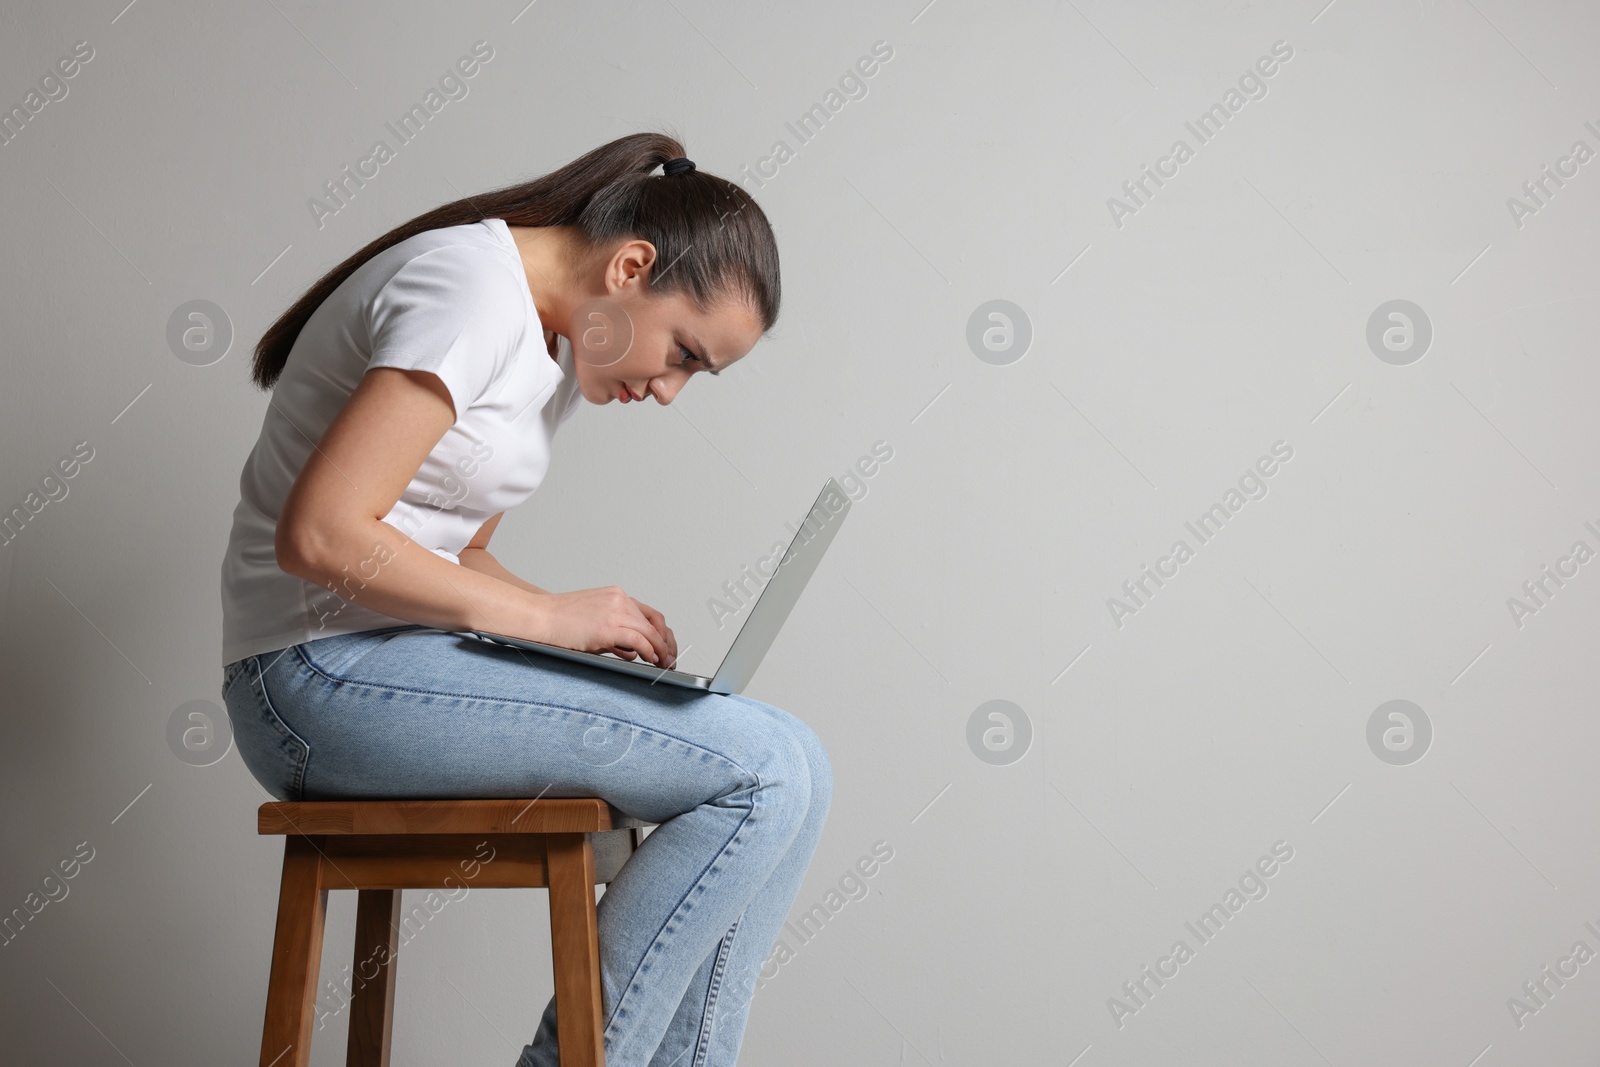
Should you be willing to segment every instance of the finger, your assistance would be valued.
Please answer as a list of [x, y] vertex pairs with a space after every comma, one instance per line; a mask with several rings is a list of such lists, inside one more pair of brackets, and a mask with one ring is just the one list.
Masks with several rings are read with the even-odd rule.
[[636, 630], [624, 629], [612, 637], [612, 643], [608, 650], [621, 658], [630, 661], [654, 662], [653, 658], [656, 654], [653, 646], [646, 635]]
[[667, 625], [663, 614], [658, 610], [640, 601], [634, 600], [641, 610], [658, 632], [662, 635], [669, 662], [675, 661], [678, 653], [678, 648], [675, 636], [672, 631]]
[[618, 587], [612, 586], [599, 589], [614, 602], [610, 620], [610, 630], [606, 636], [610, 651], [622, 658], [631, 661], [637, 658], [654, 664], [661, 656], [650, 634], [653, 628], [640, 609], [640, 603]]
[[658, 611], [635, 600], [637, 620], [635, 625], [648, 639], [655, 656], [652, 662], [657, 663], [668, 658], [671, 652], [664, 635], [656, 622], [647, 616], [646, 611], [655, 615], [656, 620], [660, 620], [659, 626], [664, 628], [664, 620]]
[[624, 624], [628, 629], [632, 640], [631, 644], [638, 649], [641, 658], [654, 665], [669, 666], [673, 655], [664, 638], [657, 630], [646, 621], [641, 618], [634, 622]]

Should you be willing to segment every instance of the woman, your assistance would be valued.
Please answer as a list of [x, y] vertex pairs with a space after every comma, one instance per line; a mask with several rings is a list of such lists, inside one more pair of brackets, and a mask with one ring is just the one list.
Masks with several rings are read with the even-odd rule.
[[[619, 138], [540, 178], [439, 207], [378, 238], [322, 278], [264, 334], [255, 352], [254, 381], [273, 390], [259, 439], [246, 463], [222, 576], [224, 697], [244, 764], [277, 799], [601, 796], [623, 812], [658, 823], [599, 903], [605, 1050], [610, 1067], [716, 1067], [736, 1062], [756, 972], [775, 942], [819, 838], [831, 797], [831, 765], [815, 734], [794, 716], [754, 699], [672, 688], [483, 641], [464, 632], [475, 629], [672, 666], [678, 647], [661, 613], [612, 586], [554, 594], [508, 572], [487, 550], [502, 513], [534, 492], [547, 469], [551, 436], [578, 403], [670, 402], [692, 377], [717, 373], [743, 356], [776, 321], [780, 292], [777, 246], [764, 213], [738, 185], [696, 170], [674, 138], [643, 133]], [[553, 999], [518, 1067], [557, 1064]]]

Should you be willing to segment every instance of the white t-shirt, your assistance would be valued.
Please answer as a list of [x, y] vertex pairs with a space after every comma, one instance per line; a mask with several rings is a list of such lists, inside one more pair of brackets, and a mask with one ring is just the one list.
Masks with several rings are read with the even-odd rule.
[[547, 469], [553, 435], [581, 400], [568, 341], [560, 338], [557, 361], [551, 358], [517, 247], [504, 220], [497, 218], [421, 232], [375, 255], [341, 283], [313, 313], [297, 338], [271, 396], [258, 440], [246, 461], [221, 576], [223, 664], [314, 639], [406, 623], [362, 605], [359, 587], [376, 573], [374, 561], [354, 561], [338, 584], [350, 599], [279, 569], [274, 546], [276, 522], [290, 488], [322, 435], [368, 368], [382, 366], [431, 371], [440, 377], [453, 399], [457, 417], [383, 520], [451, 563], [487, 519], [523, 501], [540, 485]]

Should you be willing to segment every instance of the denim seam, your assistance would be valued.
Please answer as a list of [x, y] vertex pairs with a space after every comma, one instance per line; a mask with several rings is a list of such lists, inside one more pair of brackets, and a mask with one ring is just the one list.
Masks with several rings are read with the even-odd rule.
[[738, 842], [747, 824], [755, 814], [762, 794], [762, 782], [759, 775], [755, 775], [755, 789], [748, 809], [731, 835], [702, 869], [687, 889], [640, 957], [638, 966], [617, 998], [610, 1019], [603, 1032], [604, 1041], [611, 1042], [611, 1032], [616, 1020], [622, 1013], [629, 995], [639, 986], [639, 973], [667, 935], [668, 929], [684, 910], [695, 890], [701, 887], [710, 871], [732, 846]]
[[726, 970], [727, 960], [731, 954], [733, 943], [743, 917], [742, 912], [722, 941], [709, 983], [705, 1007], [703, 1011], [701, 1030], [695, 1046], [695, 1054], [690, 1067], [703, 1067], [709, 1053], [711, 1032], [713, 1027], [722, 980]]
[[289, 646], [279, 650], [270, 663], [260, 666], [260, 656], [265, 654], [258, 654], [256, 658], [262, 676], [273, 668], [294, 646]]
[[224, 673], [224, 683], [221, 694], [223, 701], [226, 702], [228, 695], [240, 679], [246, 676], [249, 666], [247, 662], [236, 661], [238, 669], [230, 679], [225, 672], [236, 664], [229, 664]]
[[300, 646], [295, 646], [294, 650], [303, 663], [314, 673], [335, 685], [357, 687], [379, 692], [408, 693], [524, 708], [545, 708], [587, 715], [626, 725], [640, 734], [673, 740], [689, 748], [723, 761], [760, 785], [760, 777], [724, 754], [706, 748], [687, 739], [594, 709], [542, 701], [534, 701], [470, 693], [460, 693], [341, 678], [329, 672], [311, 660]]
[[303, 796], [304, 780], [310, 756], [311, 747], [278, 713], [273, 705], [264, 680], [264, 675], [257, 656], [255, 664], [257, 674], [256, 687], [263, 705], [274, 721], [290, 736], [302, 746], [302, 751], [295, 759], [296, 766], [292, 781], [292, 790], [291, 799], [299, 800]]

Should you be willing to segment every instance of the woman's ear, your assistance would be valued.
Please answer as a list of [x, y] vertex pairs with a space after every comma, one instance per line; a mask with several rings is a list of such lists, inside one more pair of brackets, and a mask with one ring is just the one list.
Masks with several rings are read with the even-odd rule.
[[657, 256], [657, 252], [653, 244], [641, 239], [632, 239], [621, 244], [611, 258], [607, 270], [608, 287], [621, 288], [630, 281], [636, 281], [642, 290], [647, 290]]

